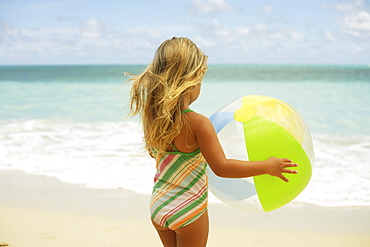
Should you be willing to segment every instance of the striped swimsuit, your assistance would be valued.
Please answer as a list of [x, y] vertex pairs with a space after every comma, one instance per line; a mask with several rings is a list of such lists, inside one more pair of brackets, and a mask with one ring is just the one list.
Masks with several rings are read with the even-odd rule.
[[167, 228], [174, 230], [185, 226], [195, 221], [206, 211], [208, 202], [208, 181], [206, 173], [206, 163], [199, 149], [191, 153], [183, 153], [175, 149], [175, 152], [164, 153], [154, 152], [157, 164], [157, 172], [154, 179], [154, 186], [150, 205], [150, 209], [152, 220], [163, 228]]

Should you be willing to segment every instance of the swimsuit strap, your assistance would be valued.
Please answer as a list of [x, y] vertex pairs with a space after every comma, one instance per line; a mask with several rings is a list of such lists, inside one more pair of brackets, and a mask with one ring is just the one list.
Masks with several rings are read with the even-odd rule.
[[171, 143], [172, 147], [173, 147], [175, 152], [179, 152], [179, 150], [172, 144], [174, 143]]
[[190, 109], [187, 109], [181, 112], [184, 114], [188, 112], [194, 112], [194, 111]]

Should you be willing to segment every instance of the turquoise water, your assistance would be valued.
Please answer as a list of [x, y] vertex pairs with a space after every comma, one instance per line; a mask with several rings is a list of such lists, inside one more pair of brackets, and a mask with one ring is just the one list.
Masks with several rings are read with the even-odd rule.
[[[370, 133], [370, 99], [368, 95], [370, 91], [370, 67], [364, 66], [248, 66], [244, 65], [232, 66], [210, 65], [203, 84], [202, 96], [194, 105], [195, 109], [208, 116], [225, 104], [240, 96], [251, 94], [265, 95], [278, 98], [287, 102], [299, 110], [315, 133], [335, 133], [340, 132], [350, 134]], [[50, 119], [76, 121], [119, 121], [123, 119], [124, 108], [128, 95], [128, 88], [120, 88], [124, 81], [124, 72], [137, 73], [143, 70], [144, 66], [16, 66], [12, 67], [0, 67], [0, 119]]]
[[[49, 119], [73, 121], [114, 121], [123, 120], [118, 116], [123, 107], [122, 97], [125, 97], [118, 88], [124, 81], [124, 68], [120, 66], [27, 66], [23, 67], [0, 67], [0, 88], [1, 92], [0, 101], [0, 119]], [[131, 66], [127, 68], [131, 70]]]
[[[124, 72], [136, 74], [143, 70], [146, 66], [138, 65], [120, 66], [0, 66], [0, 157], [0, 169], [13, 169], [56, 177], [65, 182], [85, 184], [90, 187], [107, 188], [125, 188], [141, 193], [150, 193], [154, 167], [151, 160], [143, 154], [140, 129], [137, 124], [137, 118], [124, 123], [129, 89], [127, 85], [122, 87], [125, 80]], [[306, 120], [313, 136], [316, 158], [314, 175], [308, 187], [297, 200], [322, 205], [370, 205], [370, 98], [370, 66], [319, 66], [227, 65], [210, 65], [202, 86], [201, 97], [191, 106], [194, 110], [209, 116], [226, 104], [241, 96], [253, 94], [270, 96], [283, 100], [296, 108]]]

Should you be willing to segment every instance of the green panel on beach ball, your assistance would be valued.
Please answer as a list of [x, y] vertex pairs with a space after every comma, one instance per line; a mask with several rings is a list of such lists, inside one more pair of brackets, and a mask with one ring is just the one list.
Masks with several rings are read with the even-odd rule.
[[280, 158], [288, 158], [299, 165], [291, 169], [297, 170], [299, 174], [293, 174], [283, 173], [289, 179], [288, 183], [277, 177], [266, 175], [257, 176], [253, 177], [259, 199], [265, 212], [272, 211], [288, 203], [301, 193], [308, 183], [311, 177], [312, 169], [310, 161], [305, 151], [297, 140], [287, 131], [279, 125], [262, 117], [255, 116], [243, 123], [244, 134], [245, 138], [248, 155], [250, 161], [266, 160], [272, 156]]

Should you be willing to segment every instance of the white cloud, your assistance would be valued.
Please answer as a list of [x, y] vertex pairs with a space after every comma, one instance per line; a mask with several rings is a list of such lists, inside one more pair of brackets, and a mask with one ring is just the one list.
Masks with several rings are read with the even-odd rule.
[[230, 37], [231, 33], [229, 29], [224, 27], [220, 25], [217, 19], [213, 19], [214, 32], [218, 38], [226, 39], [226, 38]]
[[263, 7], [262, 5], [262, 10], [267, 13], [271, 13], [273, 10], [273, 8], [272, 7], [268, 5], [264, 5]]
[[282, 58], [285, 56], [292, 57], [299, 52], [300, 54], [307, 43], [305, 35], [301, 30], [292, 28], [280, 28], [272, 26], [267, 23], [260, 23], [252, 25], [239, 25], [229, 26], [225, 25], [217, 19], [213, 19], [211, 26], [205, 26], [197, 31], [197, 39], [193, 40], [209, 55], [211, 63], [216, 60], [226, 62], [239, 62], [241, 61], [248, 62], [265, 60], [265, 62], [275, 62], [270, 58], [278, 56]]
[[158, 30], [154, 28], [145, 28], [145, 32], [147, 33], [150, 38], [157, 38], [161, 37], [162, 33]]
[[356, 0], [352, 2], [338, 2], [334, 4], [333, 5], [333, 6], [337, 11], [342, 12], [352, 12], [357, 10], [358, 9], [363, 7], [364, 2], [361, 0]]
[[0, 23], [0, 55], [1, 53], [0, 63], [4, 64], [23, 63], [27, 64], [29, 63], [40, 64], [52, 62], [57, 64], [64, 63], [137, 63], [141, 60], [150, 59], [159, 43], [164, 39], [162, 34], [155, 28], [145, 27], [137, 27], [130, 30], [112, 27], [104, 27], [104, 25], [95, 19], [88, 19], [83, 21], [81, 26], [54, 28], [48, 28], [28, 29], [24, 28], [18, 29], [14, 28], [8, 23]]
[[328, 40], [332, 42], [336, 42], [337, 40], [337, 39], [331, 31], [325, 31], [324, 33], [324, 37]]
[[93, 39], [100, 38], [104, 29], [103, 24], [102, 24], [98, 21], [94, 19], [88, 19], [84, 21], [82, 26], [81, 27], [80, 33], [81, 37], [85, 38], [89, 38]]
[[246, 36], [250, 34], [251, 30], [251, 27], [247, 26], [239, 26], [241, 27], [236, 27], [236, 32], [242, 36]]
[[257, 24], [255, 25], [255, 29], [258, 31], [263, 31], [267, 30], [267, 26], [265, 24], [261, 23], [262, 24]]
[[343, 18], [341, 22], [342, 22], [343, 27], [348, 29], [353, 30], [363, 31], [370, 32], [370, 12], [362, 11], [357, 11], [353, 13], [350, 13], [344, 17]]
[[203, 14], [211, 14], [217, 12], [231, 12], [235, 10], [234, 6], [226, 2], [226, 0], [192, 0], [192, 3], [191, 8], [193, 12]]
[[355, 37], [359, 37], [361, 36], [360, 32], [348, 29], [343, 29], [342, 32], [351, 36]]
[[207, 38], [201, 35], [196, 35], [194, 38], [194, 42], [202, 49], [207, 47], [210, 48], [215, 46], [216, 44], [217, 43], [213, 40]]
[[333, 5], [326, 7], [330, 7], [336, 10], [340, 15], [338, 19], [338, 23], [345, 33], [356, 36], [362, 36], [360, 35], [370, 36], [370, 7], [369, 3], [368, 3], [363, 0], [355, 0], [357, 1], [343, 3], [339, 2]]
[[[49, 26], [36, 28], [14, 27], [8, 23], [0, 23], [0, 64], [23, 63], [27, 64], [54, 63], [149, 63], [155, 51], [161, 42], [173, 36], [183, 36], [191, 38], [210, 58], [210, 63], [292, 62], [297, 61], [301, 63], [310, 62], [320, 62], [324, 54], [328, 54], [327, 61], [338, 62], [335, 54], [345, 54], [349, 59], [342, 61], [368, 61], [370, 46], [369, 39], [370, 35], [369, 22], [370, 17], [369, 6], [366, 2], [358, 0], [352, 2], [338, 3], [329, 7], [338, 14], [337, 22], [340, 26], [335, 28], [334, 21], [323, 25], [317, 20], [312, 19], [311, 23], [305, 22], [306, 26], [302, 26], [303, 20], [297, 18], [298, 22], [290, 21], [282, 21], [286, 16], [280, 14], [270, 6], [261, 4], [255, 8], [256, 12], [255, 18], [246, 17], [244, 13], [236, 11], [235, 7], [226, 0], [195, 0], [191, 2], [195, 12], [203, 14], [190, 21], [155, 24], [150, 22], [133, 25], [122, 23], [108, 23], [106, 19], [98, 17], [83, 20], [76, 18], [72, 21], [58, 23], [58, 27]], [[211, 15], [223, 11], [222, 15]]]
[[300, 42], [304, 41], [305, 39], [304, 35], [299, 31], [291, 30], [290, 32], [289, 30], [290, 37], [294, 40]]
[[6, 36], [11, 35], [15, 35], [19, 34], [19, 30], [18, 30], [14, 28], [13, 28], [11, 24], [7, 22], [4, 22], [0, 23], [0, 33], [1, 33]]

